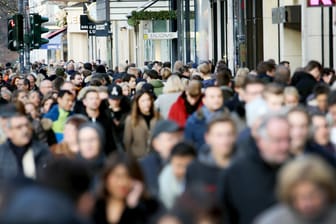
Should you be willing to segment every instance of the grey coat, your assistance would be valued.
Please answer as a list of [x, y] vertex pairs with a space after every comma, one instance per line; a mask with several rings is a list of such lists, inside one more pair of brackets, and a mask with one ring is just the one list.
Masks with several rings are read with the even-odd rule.
[[319, 217], [314, 220], [309, 220], [305, 219], [297, 214], [294, 210], [289, 207], [285, 205], [280, 204], [273, 207], [268, 210], [261, 215], [255, 220], [254, 224], [332, 224], [336, 223], [336, 208], [334, 207], [333, 207], [326, 211]]
[[[10, 178], [14, 178], [18, 176], [19, 174], [19, 166], [17, 162], [16, 156], [10, 148], [10, 144], [7, 140], [6, 142], [0, 145], [0, 179]], [[41, 143], [37, 141], [33, 141], [31, 146], [30, 148], [33, 152], [36, 170], [36, 171], [40, 168], [44, 167], [47, 165], [47, 161], [50, 157], [50, 153], [48, 148], [47, 145]]]

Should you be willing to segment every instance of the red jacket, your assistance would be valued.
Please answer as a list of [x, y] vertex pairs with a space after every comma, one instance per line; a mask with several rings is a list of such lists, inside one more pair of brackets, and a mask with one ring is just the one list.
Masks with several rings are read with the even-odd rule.
[[[187, 120], [190, 115], [187, 114], [187, 111], [185, 105], [185, 92], [183, 92], [178, 98], [176, 102], [171, 106], [168, 116], [169, 119], [174, 121], [182, 128], [184, 128]], [[201, 99], [198, 103], [199, 103], [198, 108], [202, 107], [203, 104]]]

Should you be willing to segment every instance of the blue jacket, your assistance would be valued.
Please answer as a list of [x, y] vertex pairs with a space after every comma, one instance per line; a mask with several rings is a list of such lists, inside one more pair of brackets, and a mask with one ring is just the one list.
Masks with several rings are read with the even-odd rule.
[[212, 120], [213, 118], [218, 116], [223, 115], [226, 113], [229, 114], [228, 110], [223, 108], [215, 112], [211, 112], [204, 106], [198, 110], [191, 115], [187, 120], [185, 128], [184, 133], [185, 140], [189, 141], [194, 144], [195, 147], [199, 150], [205, 143], [204, 135], [206, 131], [206, 129], [208, 122]]
[[154, 152], [151, 152], [140, 161], [140, 165], [141, 165], [145, 180], [147, 186], [151, 195], [156, 196], [158, 196], [159, 190], [159, 185], [158, 181], [160, 172], [164, 165], [164, 161], [161, 158], [158, 153]]
[[[63, 132], [65, 120], [63, 121], [60, 120], [60, 110], [58, 105], [54, 105], [47, 114], [45, 114], [43, 118], [49, 119], [52, 120], [53, 124], [53, 128], [52, 128], [54, 132], [58, 143], [62, 141], [63, 139]], [[69, 112], [67, 116], [68, 117], [72, 115], [72, 112]], [[64, 119], [63, 117], [62, 119]]]

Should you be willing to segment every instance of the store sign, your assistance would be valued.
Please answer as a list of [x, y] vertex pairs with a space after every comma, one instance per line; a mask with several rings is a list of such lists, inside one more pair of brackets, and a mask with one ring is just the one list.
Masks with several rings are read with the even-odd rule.
[[150, 33], [144, 34], [144, 40], [163, 40], [172, 39], [176, 39], [178, 36], [177, 32], [159, 32], [157, 33]]
[[312, 6], [310, 7], [317, 6], [332, 6], [336, 4], [336, 0], [308, 0], [308, 6]]

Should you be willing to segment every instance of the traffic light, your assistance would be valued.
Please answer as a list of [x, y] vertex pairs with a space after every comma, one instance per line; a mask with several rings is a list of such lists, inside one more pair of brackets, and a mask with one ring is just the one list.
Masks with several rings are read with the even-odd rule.
[[42, 26], [42, 24], [49, 21], [50, 20], [46, 17], [42, 17], [41, 15], [34, 13], [35, 14], [30, 14], [30, 19], [31, 35], [31, 39], [30, 37], [31, 43], [31, 48], [34, 49], [39, 49], [41, 45], [46, 44], [50, 41], [49, 40], [41, 37], [43, 36], [40, 35], [49, 31], [49, 29]]
[[13, 51], [17, 51], [21, 49], [23, 49], [24, 44], [23, 25], [23, 15], [21, 14], [14, 14], [12, 17], [8, 18], [7, 22], [8, 28], [8, 44], [7, 46], [9, 50]]

